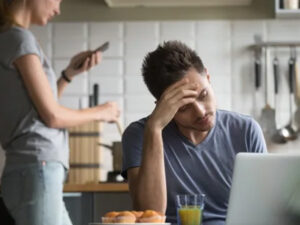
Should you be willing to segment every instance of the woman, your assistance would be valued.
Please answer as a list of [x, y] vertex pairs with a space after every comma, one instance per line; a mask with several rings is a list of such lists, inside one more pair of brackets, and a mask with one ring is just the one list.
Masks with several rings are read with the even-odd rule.
[[68, 137], [65, 128], [82, 124], [91, 121], [100, 121], [113, 122], [117, 120], [120, 113], [116, 104], [112, 102], [81, 110], [74, 110], [63, 107], [57, 103], [57, 99], [62, 93], [67, 84], [78, 74], [88, 70], [100, 62], [101, 56], [99, 52], [93, 54], [85, 60], [80, 69], [74, 69], [79, 59], [85, 58], [91, 51], [84, 52], [72, 58], [69, 65], [65, 70], [61, 78], [56, 81], [56, 77], [52, 69], [33, 35], [28, 29], [33, 24], [46, 25], [51, 18], [60, 13], [60, 6], [61, 0], [0, 0], [0, 130], [0, 142], [6, 153], [6, 163], [2, 177], [1, 192], [6, 205], [17, 225], [69, 225], [71, 222], [65, 208], [62, 197], [63, 183], [65, 172], [68, 167]]

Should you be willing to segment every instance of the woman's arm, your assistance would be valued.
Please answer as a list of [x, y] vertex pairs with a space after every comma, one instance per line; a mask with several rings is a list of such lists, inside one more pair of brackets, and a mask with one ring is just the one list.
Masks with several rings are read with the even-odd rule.
[[69, 82], [61, 77], [57, 80], [57, 90], [58, 98], [59, 98], [61, 97], [64, 90], [69, 83]]
[[74, 110], [66, 108], [58, 104], [54, 96], [39, 58], [33, 54], [29, 54], [31, 55], [26, 55], [19, 58], [13, 62], [19, 71], [24, 82], [30, 97], [39, 114], [46, 125], [52, 128], [65, 128], [82, 124], [91, 121], [95, 120], [112, 122], [117, 120], [119, 116], [119, 110], [116, 104], [112, 102], [81, 110]]
[[[78, 54], [73, 57], [72, 58], [69, 64], [65, 70], [65, 76], [66, 76], [68, 80], [72, 81], [75, 76], [89, 70], [93, 67], [100, 63], [102, 58], [102, 54], [98, 51], [98, 52], [85, 51]], [[57, 84], [58, 96], [60, 98], [65, 88], [68, 84], [69, 82], [61, 77], [57, 80]], [[80, 68], [76, 69], [73, 69], [77, 66], [75, 66], [77, 62], [83, 58], [85, 58], [85, 60], [83, 64]]]

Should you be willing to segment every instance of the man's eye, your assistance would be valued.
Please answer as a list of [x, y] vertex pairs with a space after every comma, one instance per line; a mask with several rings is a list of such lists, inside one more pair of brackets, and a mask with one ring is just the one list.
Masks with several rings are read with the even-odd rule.
[[183, 107], [179, 108], [179, 112], [183, 112], [188, 108], [185, 106], [181, 106]]
[[192, 104], [188, 104], [186, 105], [185, 105], [180, 108], [179, 109], [180, 112], [183, 112], [188, 109], [191, 105]]

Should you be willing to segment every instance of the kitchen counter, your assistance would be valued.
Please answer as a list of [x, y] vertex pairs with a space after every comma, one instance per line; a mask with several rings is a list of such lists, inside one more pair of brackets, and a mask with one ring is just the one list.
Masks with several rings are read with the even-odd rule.
[[126, 183], [88, 183], [86, 184], [65, 184], [64, 187], [64, 192], [128, 192], [128, 184]]

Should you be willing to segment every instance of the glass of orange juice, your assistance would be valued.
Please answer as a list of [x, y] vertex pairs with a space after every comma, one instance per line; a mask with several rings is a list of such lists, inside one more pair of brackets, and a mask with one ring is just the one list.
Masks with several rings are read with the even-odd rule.
[[177, 217], [178, 225], [201, 225], [202, 223], [202, 213], [204, 206], [204, 201], [205, 195], [203, 194], [194, 194], [196, 195], [190, 194], [185, 194], [181, 195], [177, 195], [176, 197], [177, 213]]

